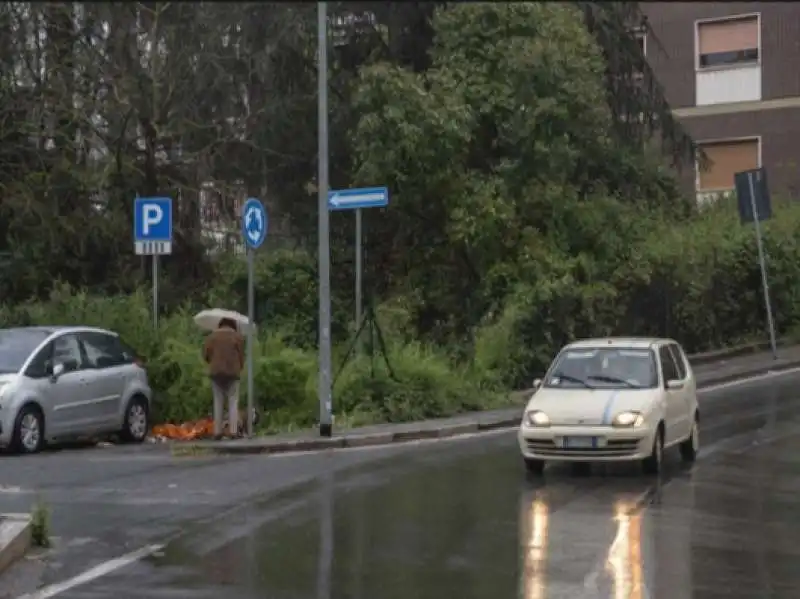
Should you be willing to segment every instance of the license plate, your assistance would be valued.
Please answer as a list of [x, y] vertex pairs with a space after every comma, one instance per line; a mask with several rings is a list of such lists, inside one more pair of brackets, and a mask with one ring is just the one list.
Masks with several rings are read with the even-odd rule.
[[599, 441], [598, 437], [588, 436], [576, 436], [571, 437], [563, 437], [563, 444], [564, 448], [581, 449], [586, 449], [597, 448], [599, 445]]

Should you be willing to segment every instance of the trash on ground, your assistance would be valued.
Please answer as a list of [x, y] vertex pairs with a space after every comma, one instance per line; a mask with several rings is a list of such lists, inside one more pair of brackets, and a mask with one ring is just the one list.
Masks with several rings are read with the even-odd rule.
[[185, 422], [180, 424], [162, 424], [153, 427], [152, 432], [153, 437], [160, 440], [182, 440], [184, 441], [195, 440], [213, 437], [214, 429], [213, 419], [209, 417], [197, 420]]
[[[214, 434], [214, 425], [213, 418], [209, 416], [198, 420], [185, 422], [180, 424], [174, 424], [168, 423], [154, 426], [151, 432], [152, 443], [173, 440], [190, 441], [213, 438]], [[238, 431], [240, 436], [245, 433], [246, 410], [240, 410]], [[259, 414], [257, 410], [253, 410], [253, 420], [254, 426], [258, 424], [259, 420]], [[222, 431], [227, 432], [228, 428], [228, 424], [227, 419], [223, 421]]]

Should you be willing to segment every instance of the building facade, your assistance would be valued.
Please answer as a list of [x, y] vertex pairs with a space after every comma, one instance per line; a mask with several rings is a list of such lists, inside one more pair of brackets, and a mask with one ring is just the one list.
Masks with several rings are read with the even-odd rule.
[[695, 191], [700, 202], [734, 189], [734, 172], [761, 167], [766, 168], [772, 197], [800, 199], [800, 3], [755, 2], [640, 3], [652, 31], [643, 41], [647, 60], [663, 87], [674, 113], [711, 161], [707, 169], [686, 173], [684, 184]]

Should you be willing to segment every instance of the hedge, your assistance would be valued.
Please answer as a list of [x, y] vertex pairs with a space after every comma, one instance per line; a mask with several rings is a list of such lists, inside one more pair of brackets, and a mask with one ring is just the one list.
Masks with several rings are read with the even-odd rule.
[[[158, 330], [153, 330], [149, 295], [143, 291], [120, 297], [95, 297], [59, 284], [47, 301], [0, 308], [0, 320], [6, 326], [33, 324], [78, 324], [103, 327], [116, 331], [145, 359], [151, 384], [156, 392], [154, 415], [156, 422], [180, 422], [206, 416], [211, 412], [211, 390], [201, 352], [203, 333], [193, 324], [191, 308], [184, 307], [161, 319]], [[337, 421], [341, 426], [386, 421], [395, 422], [436, 417], [503, 404], [506, 398], [493, 387], [485, 385], [466, 368], [453, 368], [442, 353], [417, 343], [407, 345], [399, 342], [390, 342], [386, 352], [391, 373], [381, 355], [360, 355], [345, 361], [340, 357], [334, 367], [338, 375], [334, 388]], [[308, 427], [318, 420], [316, 351], [290, 345], [282, 331], [272, 329], [259, 332], [254, 349], [254, 370], [255, 406], [262, 412], [262, 428], [269, 431]]]
[[[416, 340], [409, 308], [400, 294], [377, 308], [377, 314], [387, 341], [388, 367], [380, 354], [344, 358], [349, 332], [342, 306], [335, 305], [334, 408], [339, 426], [441, 417], [466, 411], [506, 405], [508, 389], [526, 387], [546, 366], [560, 346], [577, 337], [613, 335], [658, 335], [679, 339], [691, 353], [766, 337], [764, 307], [753, 227], [740, 225], [731, 207], [719, 206], [681, 224], [657, 226], [629, 247], [618, 246], [619, 262], [599, 262], [587, 254], [571, 255], [553, 250], [507, 298], [500, 312], [477, 328], [467, 348], [437, 347]], [[203, 334], [193, 325], [192, 314], [199, 306], [183, 306], [162, 317], [157, 331], [152, 328], [149, 294], [142, 290], [127, 296], [95, 296], [57, 284], [47, 301], [0, 307], [0, 321], [4, 326], [31, 324], [84, 324], [114, 329], [145, 357], [156, 396], [154, 415], [158, 421], [179, 422], [207, 415], [211, 409], [209, 381], [200, 354]], [[312, 258], [300, 252], [284, 252], [268, 257], [259, 264], [258, 295], [272, 300], [261, 308], [261, 326], [255, 348], [255, 405], [261, 410], [266, 431], [310, 426], [317, 420], [316, 304]], [[763, 226], [776, 327], [780, 335], [791, 331], [800, 321], [800, 242], [800, 205], [777, 206], [775, 218]], [[207, 305], [223, 305], [243, 309], [242, 266], [232, 262], [221, 271], [218, 287], [208, 290]]]
[[[548, 266], [549, 272], [534, 282], [519, 285], [499, 316], [476, 332], [475, 362], [496, 379], [511, 387], [527, 386], [532, 378], [540, 375], [559, 346], [576, 337], [615, 335], [638, 335], [670, 337], [680, 341], [689, 352], [699, 352], [767, 338], [766, 315], [753, 225], [741, 226], [734, 208], [723, 204], [703, 212], [686, 223], [658, 226], [603, 278], [587, 278], [585, 266], [579, 258], [563, 256]], [[774, 321], [778, 335], [792, 334], [800, 322], [800, 242], [800, 204], [776, 205], [774, 219], [762, 224]]]

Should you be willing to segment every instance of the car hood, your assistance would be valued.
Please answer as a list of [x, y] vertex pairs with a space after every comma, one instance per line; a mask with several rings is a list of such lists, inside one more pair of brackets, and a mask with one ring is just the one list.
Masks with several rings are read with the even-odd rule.
[[609, 424], [616, 414], [626, 411], [635, 411], [646, 413], [658, 396], [658, 389], [560, 389], [540, 388], [529, 400], [526, 410], [540, 410], [548, 416], [552, 424], [575, 424], [596, 425]]
[[0, 385], [3, 385], [17, 381], [19, 377], [19, 375], [15, 373], [0, 373]]

